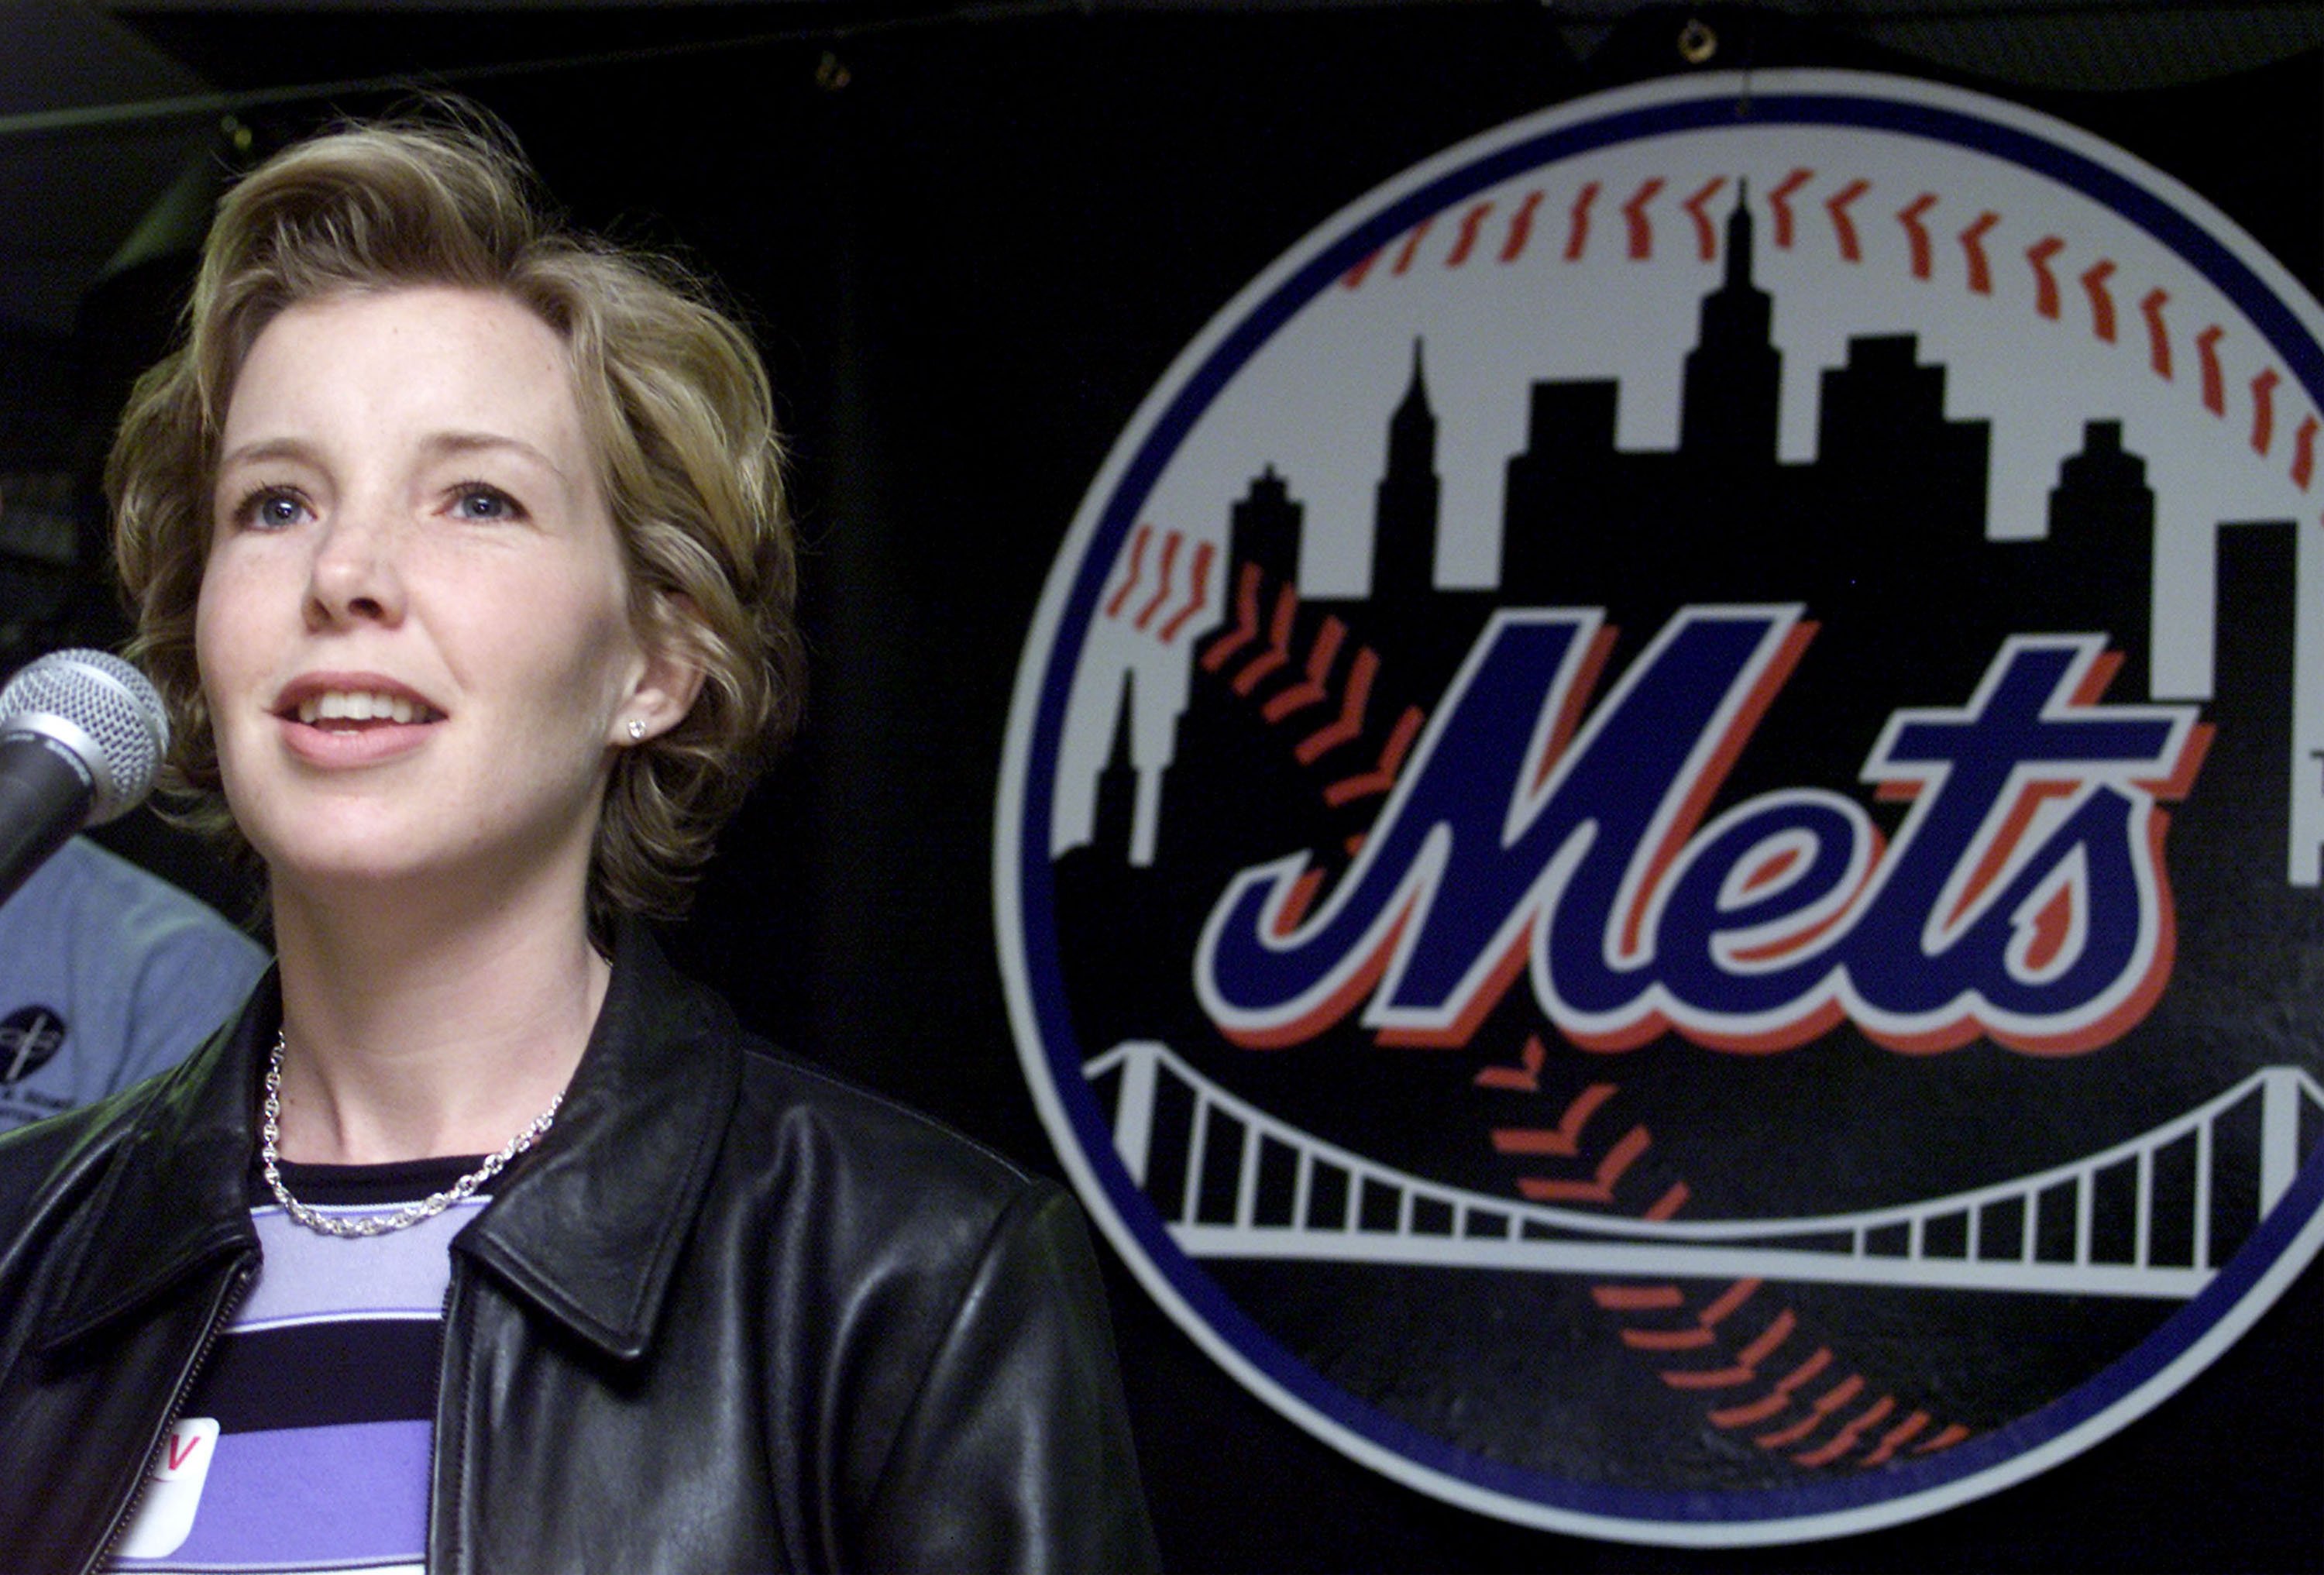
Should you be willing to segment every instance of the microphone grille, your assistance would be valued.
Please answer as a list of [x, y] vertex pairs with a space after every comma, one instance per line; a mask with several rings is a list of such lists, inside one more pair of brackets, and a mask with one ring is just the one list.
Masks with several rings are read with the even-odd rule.
[[115, 656], [95, 649], [78, 649], [52, 652], [27, 664], [0, 691], [0, 730], [40, 732], [68, 748], [88, 767], [97, 784], [88, 824], [103, 824], [134, 808], [151, 790], [169, 741], [167, 716], [161, 698], [136, 667]]

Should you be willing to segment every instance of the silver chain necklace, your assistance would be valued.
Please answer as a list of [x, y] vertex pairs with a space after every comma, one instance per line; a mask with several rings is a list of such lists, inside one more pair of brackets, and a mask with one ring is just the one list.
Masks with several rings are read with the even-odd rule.
[[278, 1165], [280, 1086], [287, 1036], [279, 1031], [265, 1079], [261, 1156], [263, 1175], [273, 1194], [291, 1219], [312, 1230], [344, 1239], [369, 1238], [398, 1230], [439, 1214], [453, 1204], [467, 1199], [520, 1154], [529, 1149], [548, 1131], [562, 1101], [562, 1092], [506, 1146], [447, 1188], [389, 1212], [346, 1217], [326, 1214], [294, 1199], [282, 1182]]

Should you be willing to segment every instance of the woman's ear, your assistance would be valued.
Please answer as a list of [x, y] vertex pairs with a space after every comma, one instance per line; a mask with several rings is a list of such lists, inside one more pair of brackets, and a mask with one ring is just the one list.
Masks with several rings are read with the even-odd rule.
[[681, 593], [654, 593], [640, 637], [640, 661], [633, 682], [615, 719], [613, 743], [622, 746], [635, 745], [675, 728], [689, 712], [706, 678], [706, 666], [699, 653], [704, 647], [699, 615], [691, 599]]

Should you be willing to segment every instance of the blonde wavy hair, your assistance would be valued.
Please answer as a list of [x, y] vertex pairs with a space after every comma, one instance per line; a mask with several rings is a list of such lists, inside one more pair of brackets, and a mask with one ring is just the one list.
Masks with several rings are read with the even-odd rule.
[[587, 902], [593, 933], [604, 943], [617, 913], [677, 916], [717, 830], [797, 721], [804, 674], [795, 612], [796, 553], [769, 381], [755, 346], [698, 280], [669, 260], [612, 246], [564, 227], [506, 136], [461, 106], [438, 106], [420, 117], [340, 129], [284, 150], [237, 183], [219, 204], [176, 348], [136, 383], [106, 469], [118, 566], [138, 629], [129, 652], [154, 679], [173, 722], [167, 779], [180, 818], [248, 854], [227, 811], [195, 654], [195, 612], [212, 533], [212, 493], [220, 433], [235, 380], [259, 333], [288, 307], [335, 296], [416, 286], [448, 286], [504, 294], [533, 312], [566, 341], [580, 410], [626, 562], [633, 624], [650, 643], [679, 649], [706, 672], [702, 692], [678, 727], [616, 756], [593, 852]]

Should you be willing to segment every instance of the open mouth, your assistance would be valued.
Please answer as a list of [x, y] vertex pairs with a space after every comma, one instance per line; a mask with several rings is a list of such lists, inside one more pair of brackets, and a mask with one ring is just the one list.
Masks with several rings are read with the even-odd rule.
[[331, 732], [359, 732], [381, 727], [422, 723], [439, 720], [440, 714], [422, 701], [408, 695], [383, 691], [327, 689], [308, 692], [283, 713], [302, 723]]

